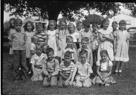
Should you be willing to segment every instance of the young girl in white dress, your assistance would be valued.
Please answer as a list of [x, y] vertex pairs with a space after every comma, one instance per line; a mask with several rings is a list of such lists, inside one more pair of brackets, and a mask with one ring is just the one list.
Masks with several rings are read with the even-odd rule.
[[47, 31], [48, 39], [48, 43], [49, 47], [53, 48], [54, 52], [54, 56], [57, 56], [58, 49], [60, 52], [61, 48], [59, 46], [57, 36], [58, 38], [57, 30], [55, 29], [56, 25], [56, 21], [52, 20], [50, 20], [49, 23], [49, 30]]
[[61, 57], [62, 57], [62, 53], [63, 54], [65, 49], [67, 45], [66, 41], [66, 37], [68, 34], [67, 26], [67, 22], [63, 20], [64, 21], [61, 21], [59, 22], [58, 35], [59, 46], [61, 49], [62, 50], [58, 51], [58, 56]]
[[[30, 61], [31, 55], [31, 40], [32, 36], [36, 33], [32, 30], [34, 30], [34, 26], [32, 22], [30, 21], [29, 21], [25, 23], [24, 27], [25, 33], [27, 37], [26, 44], [26, 59], [29, 70], [30, 71], [31, 69]], [[29, 73], [30, 73], [30, 72], [29, 72]]]
[[101, 60], [98, 60], [96, 64], [97, 66], [97, 76], [95, 76], [94, 80], [93, 78], [93, 83], [96, 84], [105, 85], [106, 86], [110, 86], [110, 84], [112, 84], [116, 83], [116, 82], [112, 76], [112, 68], [113, 64], [111, 60], [110, 61], [109, 56], [107, 50], [103, 50], [100, 52], [101, 58]]
[[113, 43], [114, 39], [112, 33], [112, 31], [109, 31], [108, 28], [109, 24], [109, 20], [108, 19], [104, 19], [102, 23], [102, 29], [101, 29], [98, 31], [99, 35], [100, 43], [98, 49], [97, 59], [98, 58], [97, 60], [101, 60], [100, 51], [103, 50], [107, 50], [110, 60], [113, 61], [114, 60], [113, 47]]
[[129, 57], [128, 53], [129, 49], [129, 40], [130, 36], [126, 29], [126, 22], [123, 20], [122, 19], [119, 23], [119, 30], [115, 32], [114, 31], [115, 41], [116, 39], [115, 48], [115, 61], [117, 61], [117, 64], [115, 72], [119, 74], [120, 75], [122, 71], [123, 65], [124, 63], [122, 62], [128, 62], [129, 61]]

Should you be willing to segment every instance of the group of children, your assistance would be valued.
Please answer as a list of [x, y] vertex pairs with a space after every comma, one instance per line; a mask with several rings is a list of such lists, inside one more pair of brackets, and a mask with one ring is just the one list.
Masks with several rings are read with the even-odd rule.
[[[29, 21], [25, 23], [22, 30], [22, 19], [10, 19], [11, 28], [9, 34], [10, 50], [10, 54], [14, 54], [14, 70], [15, 76], [20, 67], [25, 73], [32, 75], [31, 78], [32, 81], [43, 81], [43, 86], [70, 86], [68, 85], [79, 87], [89, 87], [93, 84], [98, 84], [108, 86], [111, 84], [117, 83], [112, 76], [113, 72], [113, 65], [115, 65], [115, 73], [120, 75], [121, 74], [124, 62], [127, 62], [129, 59], [128, 53], [129, 43], [129, 34], [126, 30], [126, 23], [123, 19], [119, 23], [119, 29], [117, 21], [112, 23], [113, 31], [108, 30], [109, 23], [109, 19], [104, 19], [102, 23], [101, 28], [96, 24], [92, 24], [92, 30], [89, 23], [84, 24], [80, 21], [75, 24], [71, 22], [67, 25], [66, 21], [60, 21], [58, 27], [55, 20], [50, 20], [47, 29], [43, 29], [43, 24], [39, 22], [36, 26], [36, 31], [34, 31], [35, 26], [33, 22]], [[90, 76], [95, 75], [94, 78]]]

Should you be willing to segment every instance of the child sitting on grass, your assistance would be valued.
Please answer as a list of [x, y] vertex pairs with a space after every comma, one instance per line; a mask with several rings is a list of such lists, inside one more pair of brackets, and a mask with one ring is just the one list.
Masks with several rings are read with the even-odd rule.
[[96, 66], [97, 64], [97, 73], [98, 75], [93, 79], [94, 85], [95, 83], [98, 84], [108, 86], [110, 86], [110, 84], [116, 83], [116, 82], [111, 75], [112, 75], [112, 67], [113, 65], [111, 60], [110, 62], [109, 56], [107, 50], [103, 50], [100, 52], [101, 58], [101, 60], [97, 61]]
[[32, 81], [42, 81], [43, 79], [42, 73], [43, 73], [44, 68], [44, 64], [45, 64], [47, 59], [47, 55], [43, 53], [42, 54], [42, 50], [40, 46], [36, 46], [36, 53], [32, 56], [30, 64], [31, 63], [32, 64], [32, 68], [33, 74], [31, 78]]
[[64, 61], [61, 62], [60, 66], [60, 70], [59, 83], [58, 85], [61, 86], [68, 86], [70, 81], [71, 80], [74, 69], [74, 63], [70, 60], [72, 59], [72, 55], [70, 51], [66, 51], [68, 52], [65, 52], [64, 57]]
[[59, 70], [59, 62], [56, 58], [55, 60], [54, 54], [54, 50], [52, 48], [48, 48], [47, 51], [47, 57], [48, 55], [47, 63], [43, 66], [45, 66], [44, 69], [44, 79], [43, 84], [45, 87], [52, 86], [57, 86], [57, 81]]
[[[92, 84], [90, 77], [91, 74], [93, 73], [91, 65], [87, 62], [87, 60], [88, 52], [85, 50], [81, 50], [79, 54], [79, 58], [81, 59], [81, 62], [77, 62], [75, 66], [75, 67], [72, 78], [70, 82], [71, 86], [75, 77], [76, 80], [75, 85], [75, 86], [80, 87], [90, 87]], [[77, 72], [77, 76], [76, 74]]]

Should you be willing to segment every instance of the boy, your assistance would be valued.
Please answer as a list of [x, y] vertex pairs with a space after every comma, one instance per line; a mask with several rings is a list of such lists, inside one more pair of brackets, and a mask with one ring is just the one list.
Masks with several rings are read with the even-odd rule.
[[45, 66], [44, 69], [44, 75], [45, 77], [44, 78], [43, 85], [47, 87], [50, 86], [57, 86], [57, 81], [59, 70], [59, 62], [56, 58], [55, 60], [54, 54], [54, 50], [52, 48], [48, 48], [47, 51], [47, 57], [48, 55], [47, 63], [43, 66]]
[[[93, 56], [92, 56], [92, 50], [88, 47], [88, 44], [89, 44], [89, 39], [87, 37], [82, 38], [82, 40], [81, 40], [81, 45], [82, 45], [80, 49], [78, 49], [78, 57], [80, 56], [79, 53], [83, 49], [83, 50], [86, 50], [88, 52], [87, 61], [91, 65], [91, 67], [93, 66]], [[79, 62], [80, 60], [78, 60]], [[80, 59], [80, 58], [79, 59]]]
[[31, 80], [34, 81], [42, 81], [43, 79], [43, 78], [42, 74], [45, 66], [43, 65], [45, 64], [47, 59], [47, 55], [43, 53], [42, 54], [42, 50], [40, 46], [36, 46], [36, 53], [32, 56], [30, 64], [31, 63], [32, 64], [32, 68], [33, 74]]
[[[75, 67], [72, 78], [70, 82], [70, 84], [72, 84], [74, 79], [75, 76], [76, 78], [75, 86], [80, 87], [90, 87], [92, 83], [91, 84], [90, 74], [93, 73], [92, 68], [88, 62], [87, 61], [88, 52], [85, 50], [81, 50], [79, 54], [81, 56], [79, 56], [81, 60], [81, 62], [77, 62], [75, 66]], [[77, 71], [77, 76], [76, 74]]]
[[66, 53], [65, 51], [64, 60], [60, 65], [60, 71], [59, 82], [59, 86], [68, 86], [70, 81], [71, 80], [74, 69], [74, 63], [70, 60], [72, 59], [72, 55], [70, 51], [67, 51]]
[[24, 53], [26, 53], [25, 49], [25, 45], [27, 37], [25, 33], [23, 32], [21, 32], [22, 22], [22, 20], [20, 19], [16, 19], [15, 22], [15, 28], [16, 32], [12, 33], [9, 37], [10, 43], [12, 47], [14, 54], [14, 63], [15, 61], [14, 66], [14, 71], [15, 75], [19, 74], [17, 72], [19, 68], [19, 67], [23, 67], [24, 72], [25, 70], [25, 75], [28, 70], [26, 63], [26, 54]]
[[[73, 37], [71, 36], [67, 36], [66, 39], [67, 46], [66, 47], [63, 54], [64, 55], [66, 51], [70, 51], [72, 54], [72, 60], [75, 64], [76, 63], [78, 59], [77, 56], [77, 52], [73, 45]], [[62, 60], [64, 57], [63, 55], [63, 57]]]

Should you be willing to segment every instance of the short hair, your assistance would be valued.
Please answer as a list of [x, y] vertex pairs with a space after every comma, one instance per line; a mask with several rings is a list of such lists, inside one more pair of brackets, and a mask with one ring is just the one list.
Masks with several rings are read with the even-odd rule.
[[84, 41], [89, 42], [89, 38], [87, 37], [83, 37], [81, 40], [81, 42]]
[[76, 28], [75, 24], [72, 22], [71, 21], [68, 25], [68, 28], [71, 24], [74, 28]]
[[112, 24], [115, 24], [113, 23], [118, 24], [117, 21], [113, 21]]
[[15, 21], [15, 18], [10, 18], [9, 23], [12, 21], [16, 22]]
[[64, 55], [64, 59], [65, 57], [69, 57], [72, 58], [72, 53], [70, 51], [66, 51]]
[[79, 53], [79, 56], [86, 54], [87, 57], [88, 55], [88, 54], [87, 50], [82, 49]]
[[38, 48], [40, 50], [42, 51], [42, 50], [41, 46], [37, 45], [36, 46], [36, 52]]
[[98, 29], [98, 24], [92, 24], [92, 27], [97, 27]]
[[27, 21], [24, 26], [24, 30], [27, 31], [27, 24], [30, 23], [32, 27], [32, 31], [31, 29], [32, 32], [34, 30], [34, 26], [33, 22], [29, 21]]
[[121, 20], [119, 23], [119, 25], [122, 24], [126, 25], [126, 21], [125, 20]]
[[22, 26], [23, 23], [21, 19], [17, 18], [16, 20], [15, 18], [15, 26], [17, 24], [21, 24]]
[[41, 22], [37, 22], [39, 23], [36, 23], [36, 28], [40, 26], [42, 26], [43, 29], [43, 24]]
[[69, 41], [71, 41], [72, 40], [73, 42], [73, 37], [69, 35], [67, 36], [66, 37], [66, 42]]
[[50, 47], [48, 48], [47, 49], [47, 54], [48, 56], [50, 52], [53, 52], [54, 54], [54, 49]]
[[107, 50], [101, 50], [100, 53], [100, 55], [105, 54], [108, 56], [110, 55], [108, 54]]

